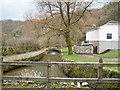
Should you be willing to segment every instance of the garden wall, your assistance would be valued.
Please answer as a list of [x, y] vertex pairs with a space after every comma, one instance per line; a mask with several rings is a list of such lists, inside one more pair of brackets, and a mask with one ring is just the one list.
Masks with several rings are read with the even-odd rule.
[[76, 54], [93, 54], [93, 46], [92, 45], [86, 46], [79, 46], [75, 45], [74, 44], [73, 49]]

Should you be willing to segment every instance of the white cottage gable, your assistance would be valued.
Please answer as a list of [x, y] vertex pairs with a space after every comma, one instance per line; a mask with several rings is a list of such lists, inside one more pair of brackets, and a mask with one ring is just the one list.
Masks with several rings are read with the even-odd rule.
[[111, 21], [101, 26], [94, 30], [94, 29], [87, 32], [86, 33], [86, 41], [88, 41], [98, 48], [98, 53], [100, 53], [108, 49], [119, 49], [119, 47], [118, 47], [120, 43], [120, 29], [119, 31], [120, 23], [117, 21]]

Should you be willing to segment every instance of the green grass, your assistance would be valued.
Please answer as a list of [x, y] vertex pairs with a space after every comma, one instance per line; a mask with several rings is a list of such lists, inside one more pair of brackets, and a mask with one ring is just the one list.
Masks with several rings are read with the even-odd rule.
[[93, 60], [82, 58], [76, 54], [68, 55], [68, 53], [64, 53], [63, 56], [64, 59], [69, 61], [70, 59], [70, 61], [83, 62], [98, 62], [98, 60]]
[[120, 50], [113, 50], [111, 51], [110, 51], [104, 54], [98, 54], [94, 56], [105, 58], [120, 57]]
[[[63, 55], [62, 55], [65, 60], [68, 61], [81, 62], [100, 62], [98, 60], [94, 59], [88, 59], [82, 58], [76, 54], [68, 55], [68, 53], [63, 53]], [[115, 70], [119, 70], [120, 71], [120, 69], [117, 68], [119, 67], [104, 67], [107, 69]], [[120, 63], [119, 61], [104, 61], [103, 59], [103, 63], [118, 63], [119, 62]], [[67, 52], [69, 50], [67, 48], [63, 48], [62, 50], [63, 52]]]
[[[100, 62], [98, 60], [94, 59], [88, 59], [82, 58], [76, 54], [68, 55], [68, 53], [64, 53], [63, 56], [64, 59], [69, 61], [82, 62]], [[118, 63], [120, 61], [105, 61], [103, 60], [104, 63]]]
[[[63, 48], [62, 51], [64, 52], [68, 52], [68, 48]], [[73, 50], [73, 47], [72, 48]]]

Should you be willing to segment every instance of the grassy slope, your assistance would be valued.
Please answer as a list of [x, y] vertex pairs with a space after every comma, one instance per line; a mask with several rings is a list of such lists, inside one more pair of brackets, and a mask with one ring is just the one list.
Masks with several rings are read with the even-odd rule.
[[[67, 54], [69, 53], [63, 53], [63, 57], [64, 59], [70, 61], [68, 60], [79, 62], [98, 62], [98, 60], [94, 59], [88, 59], [82, 58], [76, 54], [70, 55]], [[119, 67], [104, 67], [107, 69], [116, 70], [120, 70], [120, 69], [117, 68]], [[118, 61], [103, 61], [104, 63], [108, 63], [106, 62], [111, 63], [118, 63]], [[69, 50], [67, 48], [62, 48], [64, 49], [61, 51], [66, 52]]]
[[113, 50], [104, 54], [99, 54], [95, 55], [95, 56], [107, 58], [118, 57], [120, 57], [120, 50]]

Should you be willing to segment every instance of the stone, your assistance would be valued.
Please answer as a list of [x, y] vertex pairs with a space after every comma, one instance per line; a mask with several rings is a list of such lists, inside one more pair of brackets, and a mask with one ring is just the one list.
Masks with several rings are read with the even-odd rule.
[[5, 82], [7, 82], [7, 80], [2, 80]]
[[64, 82], [60, 82], [61, 86], [63, 83]]
[[83, 86], [87, 86], [89, 84], [87, 82], [83, 82], [82, 85]]
[[7, 85], [8, 83], [9, 82], [5, 82], [4, 84], [3, 82], [3, 85]]
[[77, 82], [77, 88], [80, 88], [81, 86], [79, 82]]
[[19, 85], [19, 83], [14, 83], [15, 86]]
[[11, 80], [7, 81], [10, 82], [11, 82]]
[[28, 84], [33, 84], [33, 81], [28, 81]]
[[21, 81], [17, 80], [15, 81], [18, 83]]
[[93, 54], [93, 46], [92, 45], [84, 46], [80, 46], [74, 45], [74, 52], [78, 54], [83, 54], [81, 53], [86, 54]]
[[8, 83], [8, 85], [11, 85], [11, 83]]
[[37, 87], [39, 85], [35, 84], [34, 83], [34, 87]]
[[71, 85], [74, 85], [74, 82], [71, 82]]
[[63, 84], [66, 85], [68, 83], [64, 82]]

